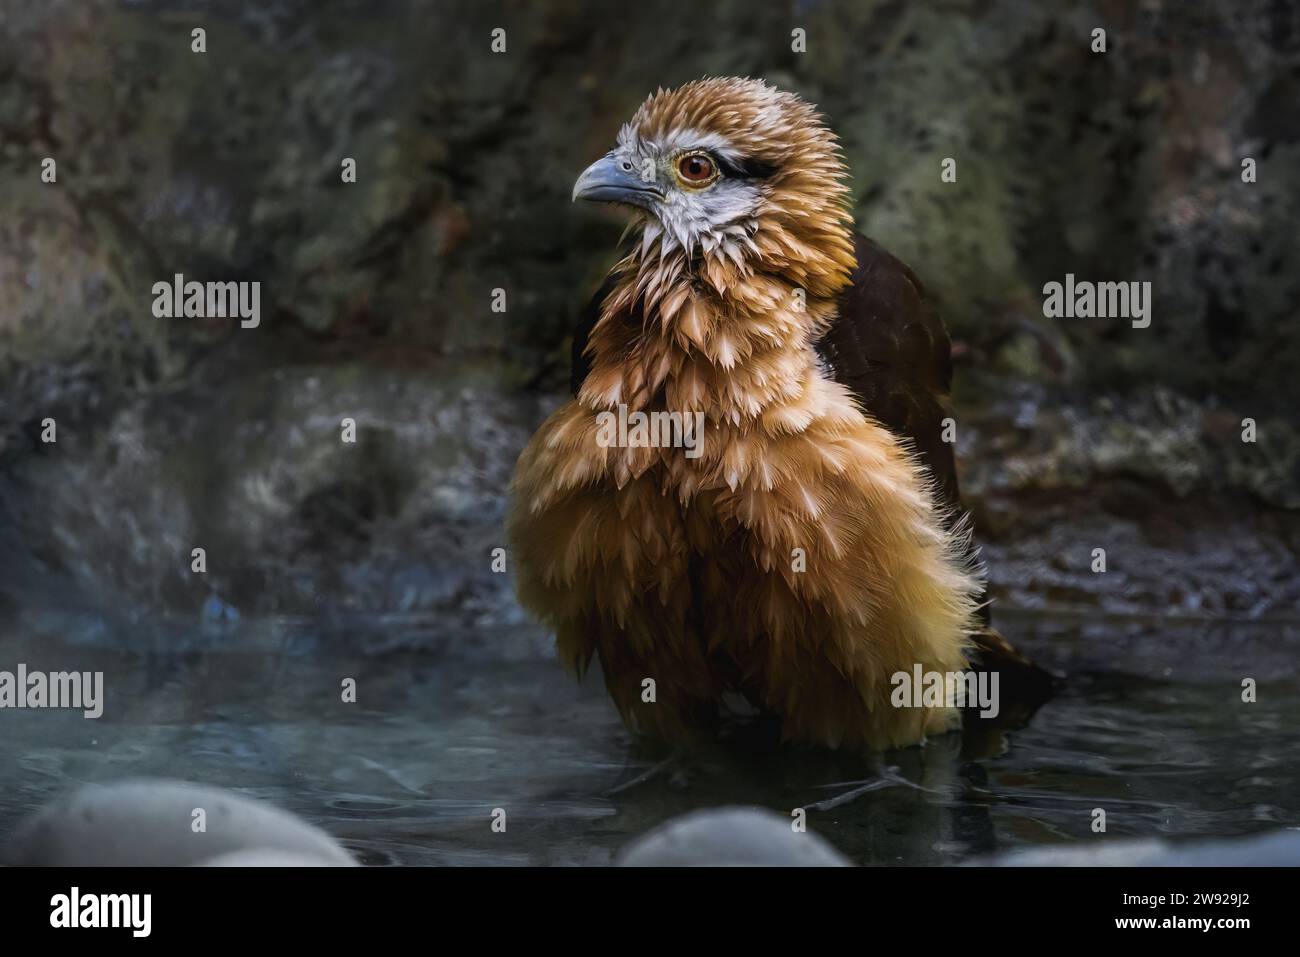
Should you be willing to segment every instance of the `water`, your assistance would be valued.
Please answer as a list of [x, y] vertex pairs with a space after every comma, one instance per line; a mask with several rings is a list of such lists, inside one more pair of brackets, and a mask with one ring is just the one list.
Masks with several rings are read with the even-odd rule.
[[[129, 635], [87, 618], [50, 612], [21, 621], [0, 668], [104, 670], [107, 703], [101, 720], [55, 711], [5, 711], [0, 742], [0, 836], [25, 814], [71, 786], [158, 775], [227, 787], [284, 806], [333, 834], [367, 864], [605, 864], [632, 837], [682, 811], [723, 804], [757, 804], [782, 812], [809, 806], [808, 824], [861, 864], [947, 864], [1021, 846], [1098, 840], [1090, 828], [1094, 807], [1107, 810], [1106, 836], [1222, 837], [1300, 824], [1300, 656], [1295, 623], [1218, 624], [1002, 614], [998, 623], [1041, 660], [1070, 671], [1068, 686], [1022, 729], [981, 739], [955, 735], [871, 760], [806, 750], [756, 747], [744, 740], [662, 764], [664, 754], [628, 737], [596, 681], [576, 686], [551, 658], [544, 634], [520, 622], [444, 631], [436, 620], [400, 617], [323, 621], [248, 618], [205, 630], [174, 622], [139, 624]], [[1241, 680], [1258, 681], [1258, 703], [1241, 703]], [[357, 680], [357, 704], [340, 701], [344, 678]], [[507, 810], [506, 833], [490, 830], [493, 808]]]

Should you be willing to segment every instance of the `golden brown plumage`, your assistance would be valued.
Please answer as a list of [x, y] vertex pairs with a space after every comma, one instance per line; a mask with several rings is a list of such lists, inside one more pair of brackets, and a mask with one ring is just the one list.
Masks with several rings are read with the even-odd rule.
[[[808, 103], [757, 80], [710, 79], [655, 94], [640, 108], [586, 191], [642, 207], [639, 241], [610, 274], [578, 359], [577, 396], [544, 422], [518, 461], [508, 526], [521, 602], [554, 628], [561, 657], [578, 672], [597, 656], [610, 693], [629, 725], [674, 740], [708, 727], [725, 692], [738, 692], [781, 719], [785, 738], [831, 746], [874, 748], [910, 744], [956, 724], [953, 708], [891, 708], [890, 676], [898, 671], [962, 671], [982, 592], [964, 532], [939, 503], [930, 474], [912, 449], [862, 409], [854, 387], [836, 379], [833, 352], [854, 347], [844, 330], [829, 335], [859, 265], [842, 165], [834, 138]], [[624, 404], [631, 411], [703, 412], [706, 431], [698, 459], [679, 448], [607, 447], [598, 440], [598, 414]], [[698, 153], [716, 167], [712, 184], [697, 188], [682, 162]], [[654, 701], [645, 700], [645, 679], [654, 679]]]

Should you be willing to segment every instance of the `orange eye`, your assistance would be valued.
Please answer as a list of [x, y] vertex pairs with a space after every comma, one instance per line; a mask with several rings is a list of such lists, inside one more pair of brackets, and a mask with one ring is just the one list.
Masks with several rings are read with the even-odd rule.
[[708, 156], [700, 154], [692, 154], [681, 157], [678, 162], [677, 167], [678, 172], [682, 179], [690, 183], [703, 183], [714, 176], [715, 168], [713, 163]]

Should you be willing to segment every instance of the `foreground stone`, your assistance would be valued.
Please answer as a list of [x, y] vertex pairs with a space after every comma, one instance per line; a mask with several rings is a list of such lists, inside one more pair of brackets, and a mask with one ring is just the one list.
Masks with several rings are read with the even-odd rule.
[[790, 820], [770, 811], [750, 808], [730, 807], [691, 812], [674, 818], [634, 840], [621, 851], [615, 863], [621, 866], [679, 867], [684, 866], [852, 866], [828, 841], [813, 833], [795, 833]]
[[349, 866], [357, 863], [334, 838], [287, 812], [219, 788], [162, 780], [135, 780], [106, 785], [90, 785], [52, 803], [22, 824], [0, 852], [0, 864], [24, 866], [184, 866], [208, 863], [242, 866], [292, 865]]

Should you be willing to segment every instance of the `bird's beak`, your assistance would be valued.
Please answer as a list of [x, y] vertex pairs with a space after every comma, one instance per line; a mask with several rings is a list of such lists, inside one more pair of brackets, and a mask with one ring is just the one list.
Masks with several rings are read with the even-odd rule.
[[602, 202], [623, 203], [650, 209], [654, 200], [662, 197], [661, 191], [651, 183], [646, 183], [638, 176], [635, 168], [628, 170], [623, 168], [623, 161], [611, 152], [594, 163], [583, 172], [574, 185], [572, 199], [575, 203], [579, 199]]

